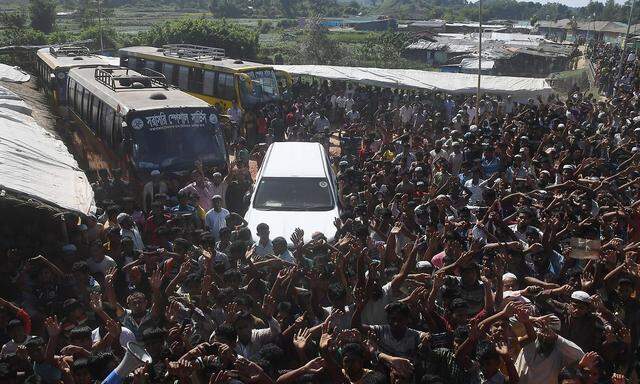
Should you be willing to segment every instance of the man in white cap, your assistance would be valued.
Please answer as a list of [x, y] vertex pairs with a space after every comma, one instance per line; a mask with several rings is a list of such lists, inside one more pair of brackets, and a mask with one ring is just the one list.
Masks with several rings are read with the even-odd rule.
[[557, 334], [558, 328], [556, 322], [542, 321], [538, 323], [539, 327], [534, 329], [532, 321], [526, 312], [519, 312], [518, 320], [525, 325], [528, 337], [516, 360], [515, 365], [520, 379], [519, 384], [535, 384], [539, 383], [552, 384], [558, 383], [558, 375], [563, 368], [579, 362], [584, 355], [583, 350], [573, 342]]
[[214, 172], [212, 176], [212, 194], [221, 196], [222, 200], [222, 208], [226, 207], [226, 193], [228, 184], [223, 178], [222, 174], [219, 172]]
[[168, 194], [168, 188], [165, 182], [161, 178], [161, 172], [158, 170], [154, 170], [150, 172], [151, 180], [146, 183], [143, 188], [142, 199], [142, 207], [144, 212], [149, 212], [155, 196], [158, 194]]
[[602, 331], [604, 327], [601, 320], [595, 313], [598, 308], [592, 308], [593, 304], [592, 298], [587, 292], [581, 291], [574, 291], [571, 295], [571, 299], [568, 304], [555, 302], [556, 306], [562, 315], [562, 328], [560, 334], [565, 337], [573, 341], [585, 351], [597, 350], [602, 343]]
[[206, 213], [205, 218], [205, 227], [209, 230], [215, 241], [219, 241], [220, 239], [219, 233], [222, 228], [226, 227], [226, 217], [230, 214], [228, 210], [222, 207], [222, 197], [219, 195], [215, 195], [211, 200], [212, 208]]

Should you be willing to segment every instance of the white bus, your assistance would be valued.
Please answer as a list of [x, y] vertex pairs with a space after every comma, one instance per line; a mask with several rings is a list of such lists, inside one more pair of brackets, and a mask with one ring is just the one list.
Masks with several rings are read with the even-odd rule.
[[[227, 165], [227, 158], [223, 136], [213, 109], [205, 102], [170, 86], [163, 75], [148, 69], [138, 72], [124, 68], [110, 67], [94, 68], [74, 68], [69, 71], [67, 86], [68, 108], [87, 130], [89, 135], [99, 139], [97, 151], [106, 155], [114, 165], [135, 175], [140, 171], [147, 176], [150, 170], [184, 171], [192, 169], [197, 160], [205, 165], [223, 170]], [[95, 146], [87, 144], [86, 148]]]
[[39, 49], [36, 54], [35, 68], [39, 78], [45, 91], [53, 96], [54, 103], [62, 105], [66, 104], [66, 96], [67, 74], [71, 68], [107, 66], [117, 63], [117, 59], [111, 60], [105, 57], [91, 54], [88, 48], [80, 46], [53, 46], [51, 47]]

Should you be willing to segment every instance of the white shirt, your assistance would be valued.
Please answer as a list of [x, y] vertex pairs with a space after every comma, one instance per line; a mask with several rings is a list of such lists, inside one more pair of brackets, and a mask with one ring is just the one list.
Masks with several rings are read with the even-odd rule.
[[487, 180], [483, 181], [479, 181], [477, 185], [473, 183], [473, 179], [470, 179], [465, 182], [465, 187], [470, 190], [472, 194], [469, 200], [469, 205], [480, 206], [483, 202], [483, 192], [486, 188]]
[[350, 110], [354, 104], [354, 100], [351, 98], [346, 98], [344, 104], [345, 111], [346, 110]]
[[98, 263], [92, 258], [86, 261], [89, 269], [92, 273], [100, 273], [106, 276], [106, 272], [111, 268], [117, 266], [116, 262], [109, 256], [105, 255], [103, 260]]
[[258, 354], [262, 346], [272, 341], [274, 337], [281, 332], [279, 323], [272, 317], [268, 321], [269, 328], [263, 329], [253, 329], [251, 332], [251, 340], [248, 345], [244, 345], [238, 340], [235, 349], [237, 354], [251, 360]]
[[226, 217], [230, 214], [228, 210], [224, 208], [221, 208], [220, 212], [216, 212], [214, 209], [210, 209], [205, 216], [205, 223], [206, 227], [208, 227], [210, 232], [216, 241], [219, 240], [219, 230], [226, 227]]
[[583, 357], [584, 353], [578, 345], [558, 335], [555, 347], [547, 357], [538, 354], [536, 348], [536, 343], [532, 341], [525, 345], [519, 354], [516, 360], [515, 365], [520, 378], [519, 384], [536, 384], [540, 383], [549, 384], [558, 384], [558, 375], [562, 368], [578, 361]]
[[229, 116], [230, 121], [234, 123], [239, 123], [242, 117], [242, 111], [240, 108], [236, 107], [237, 108], [230, 108], [226, 111]]
[[[13, 340], [10, 340], [2, 346], [2, 348], [0, 352], [0, 357], [4, 357], [8, 355], [16, 353], [17, 350], [19, 346], [25, 344], [23, 343], [17, 343]], [[28, 338], [29, 337], [25, 338], [25, 343]]]
[[255, 242], [255, 249], [256, 259], [258, 262], [262, 258], [268, 255], [272, 255], [273, 253], [273, 246], [271, 240], [268, 240], [266, 244], [264, 245], [263, 246], [259, 240], [256, 244]]
[[[127, 343], [131, 341], [136, 341], [135, 336], [132, 331], [125, 327], [121, 325], [121, 331], [119, 339], [120, 345], [124, 348], [126, 348]], [[98, 343], [101, 339], [98, 327], [91, 332], [92, 343]], [[106, 350], [110, 350], [110, 347], [107, 347]]]
[[134, 225], [131, 229], [127, 229], [121, 228], [121, 229], [120, 233], [122, 238], [126, 237], [130, 238], [133, 242], [134, 251], [135, 250], [140, 251], [144, 251], [144, 246], [143, 241], [140, 234], [138, 230]]
[[451, 172], [453, 175], [457, 175], [461, 172], [460, 171], [463, 161], [463, 156], [462, 152], [451, 152], [449, 155], [449, 160], [451, 168]]
[[360, 115], [359, 111], [355, 110], [349, 110], [351, 111], [347, 112], [346, 117], [352, 122], [360, 118]]
[[413, 116], [414, 111], [412, 107], [410, 106], [402, 106], [399, 111], [401, 120], [403, 124], [406, 124], [410, 122]]

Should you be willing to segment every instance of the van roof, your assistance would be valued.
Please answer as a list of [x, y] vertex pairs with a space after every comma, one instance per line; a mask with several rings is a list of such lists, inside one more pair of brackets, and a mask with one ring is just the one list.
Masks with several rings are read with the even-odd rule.
[[279, 142], [271, 144], [265, 157], [261, 173], [261, 177], [327, 177], [328, 173], [326, 159], [323, 147], [318, 143], [294, 142]]

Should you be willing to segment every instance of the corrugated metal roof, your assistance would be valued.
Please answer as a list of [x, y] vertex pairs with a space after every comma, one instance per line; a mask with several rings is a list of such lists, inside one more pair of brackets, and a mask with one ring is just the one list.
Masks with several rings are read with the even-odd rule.
[[[583, 31], [611, 32], [612, 33], [626, 33], [627, 24], [613, 21], [602, 21], [597, 20], [593, 21], [577, 21], [577, 29]], [[556, 21], [539, 21], [537, 25], [542, 28], [555, 28], [568, 30], [572, 29], [572, 20], [568, 19], [563, 19]]]
[[419, 41], [413, 43], [406, 47], [406, 49], [417, 50], [444, 50], [447, 48], [447, 44], [437, 42], [433, 42], [425, 40], [417, 40]]
[[408, 24], [411, 26], [417, 27], [434, 28], [441, 28], [445, 26], [446, 22], [443, 20], [425, 20], [421, 21], [415, 21]]

